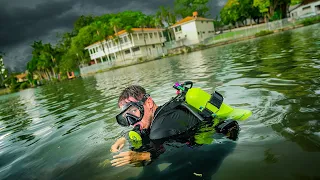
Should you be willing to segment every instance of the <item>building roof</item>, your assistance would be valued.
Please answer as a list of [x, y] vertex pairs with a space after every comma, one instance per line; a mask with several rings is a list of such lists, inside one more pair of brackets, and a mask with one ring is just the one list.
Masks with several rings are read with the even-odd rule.
[[297, 4], [289, 7], [289, 12], [291, 12], [296, 9], [302, 6], [312, 3], [319, 1], [320, 0], [304, 0], [299, 4]]
[[[132, 28], [133, 33], [134, 32], [149, 31], [157, 31], [162, 30], [164, 29], [156, 28]], [[127, 33], [126, 32], [126, 30], [122, 30], [120, 31], [116, 34], [114, 35], [119, 35]]]
[[169, 26], [171, 27], [169, 28], [174, 27], [178, 25], [184, 24], [195, 20], [200, 21], [214, 21], [213, 19], [209, 19], [201, 17], [199, 17], [187, 16], [187, 17], [181, 20], [174, 24], [175, 25]]
[[26, 73], [21, 73], [23, 74], [16, 75], [16, 78], [21, 79], [25, 78], [27, 75]]
[[[134, 32], [149, 31], [158, 31], [160, 30], [161, 31], [165, 29], [157, 28], [132, 28], [133, 33]], [[117, 36], [127, 33], [126, 30], [123, 30], [119, 31], [120, 32], [113, 34], [116, 36]], [[91, 46], [99, 43], [101, 43], [104, 41], [98, 41], [94, 43], [89, 45], [86, 47], [84, 48], [86, 49]], [[109, 38], [114, 38], [111, 36], [109, 36]]]

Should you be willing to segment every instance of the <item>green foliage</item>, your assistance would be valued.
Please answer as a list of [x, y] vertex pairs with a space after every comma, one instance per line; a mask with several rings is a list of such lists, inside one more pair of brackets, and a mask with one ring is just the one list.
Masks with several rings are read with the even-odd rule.
[[160, 26], [163, 27], [164, 27], [166, 23], [169, 27], [170, 26], [176, 23], [176, 16], [173, 11], [173, 10], [168, 7], [160, 6], [160, 7], [156, 14], [155, 15], [156, 18], [158, 18]]
[[294, 5], [299, 4], [303, 1], [301, 0], [291, 0], [290, 5]]
[[320, 16], [315, 16], [317, 17], [313, 17], [304, 19], [303, 20], [299, 22], [299, 24], [303, 24], [304, 26], [311, 25], [317, 23], [319, 23], [320, 21]]
[[253, 0], [228, 0], [226, 4], [220, 12], [220, 16], [223, 23], [227, 25], [228, 24], [234, 24], [237, 22], [242, 22], [247, 19], [249, 18], [256, 19], [261, 17], [262, 15], [259, 11], [259, 9], [258, 8], [253, 6]]
[[16, 77], [14, 75], [10, 75], [9, 77], [5, 79], [4, 83], [8, 85], [9, 85], [10, 92], [17, 92], [19, 90], [20, 86], [20, 85], [17, 81]]
[[272, 34], [275, 32], [267, 30], [263, 30], [255, 34], [256, 37], [264, 36], [267, 35]]
[[254, 1], [253, 6], [260, 8], [259, 9], [260, 13], [266, 14], [269, 10], [270, 4], [270, 0], [254, 0], [253, 3]]
[[20, 89], [25, 89], [29, 87], [29, 83], [28, 82], [24, 82], [20, 84]]
[[188, 16], [192, 16], [193, 11], [197, 11], [199, 16], [202, 17], [206, 17], [210, 15], [209, 12], [208, 1], [210, 0], [175, 0], [174, 5], [174, 9], [175, 13], [183, 18], [187, 17]]
[[94, 17], [90, 16], [85, 16], [83, 15], [79, 17], [74, 24], [74, 30], [77, 34], [78, 33], [80, 29], [91, 24], [93, 21], [94, 23]]
[[282, 17], [281, 19], [282, 15], [280, 11], [281, 10], [277, 10], [270, 19], [270, 21], [273, 21], [282, 19]]

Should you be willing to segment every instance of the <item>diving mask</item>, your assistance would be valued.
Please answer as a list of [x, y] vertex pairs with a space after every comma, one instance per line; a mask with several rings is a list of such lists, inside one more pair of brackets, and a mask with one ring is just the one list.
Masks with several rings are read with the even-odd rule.
[[126, 104], [122, 107], [121, 111], [116, 117], [117, 123], [122, 126], [128, 126], [133, 125], [142, 120], [144, 113], [144, 109], [143, 105], [149, 96], [148, 94], [145, 94], [141, 100], [137, 102], [130, 102]]

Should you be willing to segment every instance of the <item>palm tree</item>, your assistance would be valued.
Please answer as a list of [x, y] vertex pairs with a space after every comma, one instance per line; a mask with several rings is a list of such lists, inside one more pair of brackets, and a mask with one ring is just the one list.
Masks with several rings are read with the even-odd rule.
[[122, 56], [124, 62], [124, 58], [123, 56], [121, 42], [119, 38], [118, 31], [118, 29], [122, 26], [121, 21], [121, 19], [117, 18], [112, 18], [111, 20], [110, 18], [110, 23], [111, 27], [113, 27], [115, 33], [117, 38], [118, 43], [120, 47], [120, 53]]
[[[145, 46], [145, 48], [147, 43], [146, 42], [144, 31], [144, 29], [146, 25], [146, 17], [144, 16], [140, 16], [136, 22], [136, 26], [140, 27], [142, 32]], [[149, 54], [147, 50], [147, 52], [147, 57]]]
[[[125, 31], [127, 32], [129, 36], [129, 40], [132, 45], [133, 40], [132, 37], [133, 39], [132, 35], [133, 33], [132, 26], [126, 26]], [[135, 54], [133, 51], [134, 55], [135, 57]]]
[[161, 18], [157, 17], [155, 17], [154, 20], [154, 24], [157, 29], [157, 32], [159, 37], [159, 41], [161, 46], [162, 54], [164, 57], [164, 53], [162, 45], [162, 41], [161, 41], [159, 28], [162, 26], [163, 26]]
[[104, 57], [108, 56], [107, 55], [105, 51], [105, 47], [103, 43], [104, 39], [106, 42], [106, 37], [108, 33], [109, 26], [108, 26], [104, 23], [100, 22], [102, 21], [96, 21], [94, 25], [96, 26], [97, 30], [97, 35], [101, 46], [104, 54]]

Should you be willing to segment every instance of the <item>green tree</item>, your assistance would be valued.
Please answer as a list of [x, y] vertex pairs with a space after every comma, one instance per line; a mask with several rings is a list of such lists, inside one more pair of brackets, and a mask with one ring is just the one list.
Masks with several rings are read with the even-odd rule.
[[119, 18], [113, 18], [111, 19], [110, 20], [110, 26], [113, 27], [115, 34], [115, 38], [117, 39], [116, 41], [118, 44], [120, 48], [120, 52], [123, 60], [124, 62], [124, 57], [122, 52], [121, 54], [122, 48], [122, 42], [119, 37], [118, 33], [121, 28], [124, 25], [121, 23], [121, 19]]
[[85, 16], [83, 15], [81, 16], [75, 21], [74, 26], [74, 31], [77, 35], [79, 31], [79, 30], [84, 27], [89, 25], [94, 22], [94, 17], [90, 15], [89, 16]]
[[[129, 40], [131, 44], [133, 42], [132, 35], [133, 33], [132, 26], [128, 25], [130, 26], [126, 26], [125, 29], [125, 30], [128, 34]], [[133, 52], [134, 54], [135, 57], [135, 52]]]
[[[169, 8], [168, 7], [160, 6], [159, 10], [157, 11], [155, 16], [159, 19], [159, 22], [160, 26], [166, 29], [165, 31], [168, 35], [168, 38], [171, 43], [172, 39], [172, 33], [168, 27], [171, 26], [176, 23], [176, 16], [173, 11]], [[166, 27], [165, 25], [166, 23]]]
[[4, 82], [6, 77], [7, 77], [7, 71], [4, 65], [3, 60], [4, 52], [3, 54], [0, 50], [0, 88], [4, 86]]
[[259, 8], [260, 14], [261, 12], [264, 16], [265, 20], [266, 23], [267, 21], [267, 16], [269, 16], [268, 11], [269, 13], [270, 4], [270, 0], [254, 0], [254, 6]]
[[204, 17], [206, 17], [210, 15], [209, 13], [208, 2], [210, 0], [175, 0], [174, 5], [174, 9], [176, 14], [182, 16], [180, 17], [184, 18], [188, 16], [192, 16], [193, 11], [197, 11], [199, 16]]
[[[147, 23], [146, 22], [146, 18], [147, 20], [146, 16], [140, 16], [138, 20], [136, 22], [136, 26], [141, 28], [142, 33], [144, 41], [145, 46], [146, 48], [146, 43], [147, 45], [144, 32], [144, 28], [145, 28]], [[147, 57], [149, 54], [147, 50], [147, 52]]]
[[226, 4], [220, 12], [220, 17], [224, 24], [237, 24], [237, 22], [241, 22], [242, 24], [246, 25], [246, 21], [248, 18], [253, 19], [258, 19], [261, 17], [261, 13], [260, 13], [258, 8], [253, 6], [253, 0], [228, 0]]
[[[161, 46], [161, 52], [162, 50], [163, 57], [164, 55], [164, 53], [162, 45], [161, 45], [162, 43], [160, 36], [161, 32], [159, 30], [162, 26], [163, 25], [160, 17], [156, 17], [155, 15], [154, 20], [154, 25], [157, 29], [157, 33], [159, 37], [159, 42]], [[158, 52], [158, 49], [157, 50]]]

